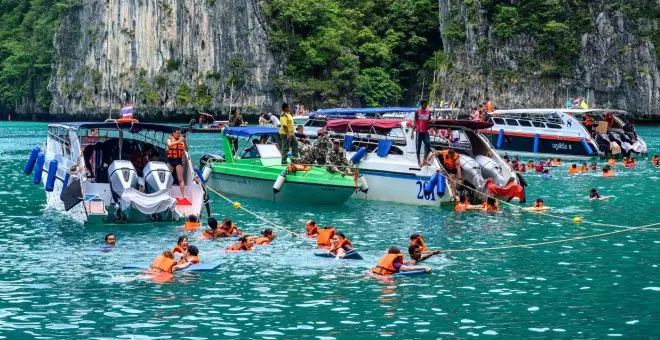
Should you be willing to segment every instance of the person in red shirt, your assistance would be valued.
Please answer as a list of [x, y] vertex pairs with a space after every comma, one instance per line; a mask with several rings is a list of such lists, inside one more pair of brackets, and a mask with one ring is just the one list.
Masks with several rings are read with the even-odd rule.
[[[421, 100], [421, 107], [415, 112], [413, 124], [414, 130], [411, 131], [411, 139], [415, 139], [415, 131], [416, 133], [416, 151], [418, 163], [421, 168], [425, 164], [426, 164], [428, 156], [430, 152], [430, 146], [429, 123], [431, 119], [431, 113], [428, 109], [428, 100]], [[425, 149], [423, 162], [420, 159], [420, 152], [422, 143], [424, 143]]]

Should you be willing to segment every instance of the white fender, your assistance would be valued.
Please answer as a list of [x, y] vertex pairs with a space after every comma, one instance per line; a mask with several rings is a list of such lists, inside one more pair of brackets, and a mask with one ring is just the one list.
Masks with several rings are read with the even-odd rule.
[[212, 169], [211, 167], [207, 165], [204, 169], [202, 175], [203, 178], [205, 182], [209, 180], [211, 173], [212, 175]]
[[273, 186], [273, 190], [274, 194], [280, 192], [282, 187], [285, 182], [287, 173], [286, 174], [286, 170], [284, 171], [278, 175], [278, 177], [275, 182]]

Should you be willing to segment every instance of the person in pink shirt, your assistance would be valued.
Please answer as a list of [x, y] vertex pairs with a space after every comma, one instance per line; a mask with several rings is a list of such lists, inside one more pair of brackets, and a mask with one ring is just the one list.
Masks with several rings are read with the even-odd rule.
[[471, 120], [474, 121], [480, 121], [481, 119], [481, 115], [479, 111], [475, 106], [471, 115]]
[[[428, 109], [428, 100], [421, 100], [421, 106], [415, 113], [413, 124], [414, 130], [411, 131], [411, 139], [415, 139], [415, 131], [417, 135], [416, 144], [416, 153], [419, 166], [421, 167], [425, 164], [430, 153], [430, 146], [429, 123], [431, 119], [431, 113]], [[420, 153], [422, 141], [424, 144], [425, 148], [423, 161], [420, 160]]]

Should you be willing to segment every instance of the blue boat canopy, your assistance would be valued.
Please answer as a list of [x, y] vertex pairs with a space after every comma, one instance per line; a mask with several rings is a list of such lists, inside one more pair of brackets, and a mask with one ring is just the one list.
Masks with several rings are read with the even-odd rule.
[[324, 109], [320, 109], [310, 115], [310, 119], [317, 116], [334, 116], [347, 117], [354, 116], [360, 114], [371, 117], [375, 116], [379, 114], [392, 113], [407, 113], [416, 111], [416, 107], [390, 107], [386, 108], [342, 108]]
[[271, 127], [227, 127], [222, 131], [226, 136], [230, 136], [249, 137], [253, 135], [275, 135], [279, 134], [279, 129]]

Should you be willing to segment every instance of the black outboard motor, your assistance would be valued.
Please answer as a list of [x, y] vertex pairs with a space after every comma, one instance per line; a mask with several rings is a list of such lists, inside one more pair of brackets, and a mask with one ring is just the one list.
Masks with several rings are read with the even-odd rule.
[[224, 156], [223, 155], [213, 154], [204, 154], [200, 159], [200, 169], [204, 169], [205, 165], [210, 162], [224, 162], [225, 160]]

